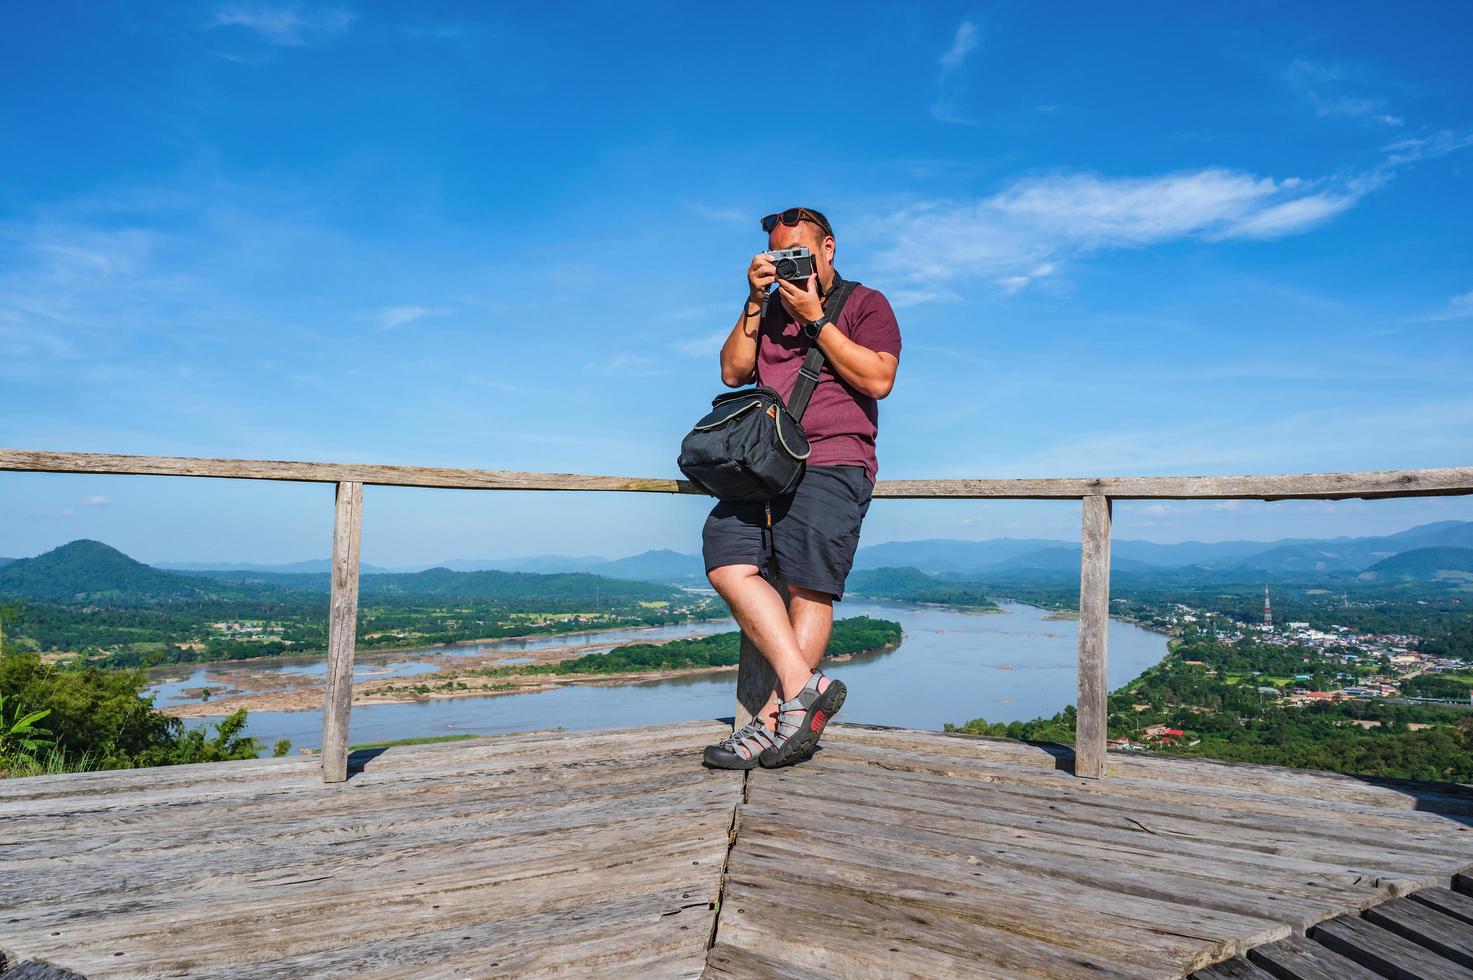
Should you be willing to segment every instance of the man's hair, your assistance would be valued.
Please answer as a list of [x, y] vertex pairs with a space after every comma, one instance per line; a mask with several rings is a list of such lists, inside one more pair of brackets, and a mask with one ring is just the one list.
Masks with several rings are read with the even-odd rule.
[[[833, 233], [831, 224], [823, 213], [811, 208], [805, 208], [809, 213], [818, 218], [822, 219], [823, 225], [807, 219], [799, 223], [811, 225], [816, 235], [815, 244], [821, 247], [824, 237], [834, 237], [836, 250], [837, 246], [837, 237]], [[825, 229], [824, 225], [828, 225], [828, 230]]]

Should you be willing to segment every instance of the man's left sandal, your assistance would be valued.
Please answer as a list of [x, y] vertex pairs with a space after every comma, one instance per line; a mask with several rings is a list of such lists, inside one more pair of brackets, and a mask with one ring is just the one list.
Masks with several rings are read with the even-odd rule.
[[742, 728], [735, 731], [717, 743], [704, 749], [703, 762], [707, 767], [715, 768], [745, 770], [755, 768], [759, 763], [760, 754], [775, 743], [772, 733], [759, 720], [755, 719]]
[[[760, 764], [767, 768], [776, 768], [792, 764], [810, 754], [816, 745], [829, 719], [840, 710], [848, 692], [843, 682], [829, 678], [820, 671], [814, 670], [808, 681], [795, 697], [778, 705], [778, 712], [775, 744], [763, 750], [760, 756]], [[818, 688], [820, 679], [827, 679], [829, 683], [821, 693]]]

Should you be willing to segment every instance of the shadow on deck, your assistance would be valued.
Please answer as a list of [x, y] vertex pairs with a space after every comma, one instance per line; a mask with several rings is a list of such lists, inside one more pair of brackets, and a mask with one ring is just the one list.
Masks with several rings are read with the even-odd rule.
[[467, 743], [397, 748], [353, 760], [363, 769], [346, 783], [322, 785], [315, 759], [282, 759], [0, 782], [1, 950], [99, 978], [190, 974], [229, 977], [625, 975], [741, 977], [791, 976], [1175, 977], [1423, 887], [1446, 885], [1473, 862], [1473, 792], [1462, 787], [1364, 780], [1326, 774], [1141, 755], [1111, 755], [1108, 780], [1076, 780], [1046, 748], [1002, 740], [834, 725], [813, 760], [787, 771], [709, 772], [699, 765], [699, 748], [727, 729], [711, 721], [657, 729], [510, 736]]

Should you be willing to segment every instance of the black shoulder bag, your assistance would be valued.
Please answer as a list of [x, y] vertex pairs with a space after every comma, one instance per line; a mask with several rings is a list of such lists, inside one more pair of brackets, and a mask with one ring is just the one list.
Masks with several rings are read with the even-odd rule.
[[[817, 384], [825, 357], [815, 338], [806, 354], [788, 404], [773, 387], [762, 385], [721, 394], [712, 401], [712, 411], [699, 421], [683, 440], [677, 464], [684, 475], [703, 491], [726, 502], [761, 502], [795, 490], [803, 475], [811, 448], [800, 421]], [[837, 273], [824, 303], [824, 314], [834, 324], [857, 282], [840, 279]]]

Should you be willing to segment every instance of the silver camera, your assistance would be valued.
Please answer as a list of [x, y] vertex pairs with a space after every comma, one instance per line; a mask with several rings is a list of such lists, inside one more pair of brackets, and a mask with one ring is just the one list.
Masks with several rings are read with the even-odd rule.
[[793, 248], [771, 251], [767, 253], [774, 263], [778, 278], [794, 282], [804, 282], [813, 275], [814, 271], [812, 252], [806, 247], [800, 246]]

